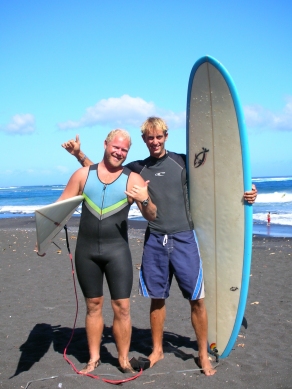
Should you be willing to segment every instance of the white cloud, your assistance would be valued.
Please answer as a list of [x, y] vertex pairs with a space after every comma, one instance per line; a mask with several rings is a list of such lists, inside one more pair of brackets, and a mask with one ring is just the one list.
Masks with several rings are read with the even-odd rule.
[[33, 115], [29, 114], [17, 114], [12, 117], [12, 118], [10, 123], [5, 126], [0, 126], [0, 130], [9, 134], [12, 135], [16, 134], [21, 135], [25, 135], [33, 133], [35, 130], [35, 120]]
[[125, 127], [132, 126], [139, 127], [148, 116], [160, 116], [164, 118], [170, 128], [185, 128], [185, 112], [180, 113], [176, 113], [172, 111], [160, 109], [152, 102], [147, 102], [139, 97], [132, 97], [128, 95], [124, 95], [118, 98], [113, 97], [101, 100], [91, 107], [87, 108], [85, 114], [77, 121], [70, 120], [58, 124], [59, 129], [63, 130], [84, 127], [89, 127], [97, 125], [106, 125], [112, 128], [115, 127]]
[[246, 106], [244, 108], [246, 123], [248, 127], [256, 128], [257, 127], [263, 127], [268, 128], [274, 130], [288, 131], [292, 131], [292, 96], [288, 96], [286, 100], [287, 100], [286, 104], [281, 112], [275, 113], [258, 105]]

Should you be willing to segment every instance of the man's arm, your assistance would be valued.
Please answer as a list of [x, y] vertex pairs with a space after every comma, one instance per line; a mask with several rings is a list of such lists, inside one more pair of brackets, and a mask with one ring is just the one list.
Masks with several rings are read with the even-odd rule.
[[[149, 195], [148, 190], [148, 185], [149, 181], [144, 181], [142, 177], [138, 174], [132, 172], [129, 177], [126, 193], [129, 199], [129, 203], [135, 201], [144, 218], [147, 220], [151, 221], [156, 218], [157, 210], [156, 205], [152, 201]], [[142, 205], [143, 200], [147, 200], [147, 205]]]
[[66, 199], [82, 194], [86, 179], [88, 175], [88, 168], [84, 167], [86, 168], [81, 168], [76, 171], [71, 177], [68, 182], [63, 192], [57, 201], [65, 200]]
[[79, 163], [81, 163], [82, 166], [86, 167], [94, 164], [81, 150], [80, 148], [81, 144], [79, 137], [79, 135], [76, 135], [76, 140], [72, 139], [68, 141], [63, 143], [62, 146], [64, 148], [72, 155], [76, 157]]

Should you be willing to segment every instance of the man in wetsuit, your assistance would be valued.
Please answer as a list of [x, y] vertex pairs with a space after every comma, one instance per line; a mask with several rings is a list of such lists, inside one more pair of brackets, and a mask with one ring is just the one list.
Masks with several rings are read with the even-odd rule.
[[[166, 123], [160, 118], [150, 117], [142, 125], [142, 137], [151, 155], [143, 161], [136, 161], [127, 165], [131, 170], [141, 174], [143, 178], [147, 180], [151, 177], [148, 189], [153, 201], [157, 206], [157, 216], [155, 220], [150, 221], [146, 232], [140, 277], [140, 290], [143, 295], [151, 298], [150, 317], [153, 345], [153, 351], [149, 357], [151, 366], [163, 358], [163, 331], [166, 314], [165, 300], [168, 296], [172, 278], [174, 275], [182, 292], [183, 296], [189, 300], [191, 309], [191, 321], [196, 334], [198, 346], [198, 363], [205, 375], [212, 375], [216, 372], [213, 368], [208, 358], [207, 347], [207, 314], [204, 302], [204, 289], [202, 265], [194, 232], [188, 202], [186, 174], [185, 156], [166, 151], [165, 144], [168, 136]], [[92, 163], [80, 149], [80, 142], [78, 137], [61, 145], [83, 164], [87, 165]], [[253, 203], [256, 197], [256, 191], [255, 186], [252, 191], [247, 192], [243, 195], [246, 201]]]
[[129, 134], [123, 130], [112, 130], [104, 143], [104, 157], [100, 163], [79, 169], [72, 176], [58, 201], [82, 194], [84, 198], [75, 255], [75, 261], [77, 276], [87, 304], [86, 329], [90, 357], [89, 361], [81, 373], [87, 374], [100, 364], [100, 344], [104, 325], [102, 313], [103, 300], [103, 276], [106, 276], [111, 296], [111, 302], [114, 314], [113, 325], [113, 333], [116, 343], [120, 367], [123, 372], [133, 372], [128, 357], [131, 334], [130, 301], [129, 299], [132, 287], [133, 275], [131, 256], [128, 244], [127, 227], [128, 212], [131, 204], [135, 201], [144, 217], [149, 220], [154, 220], [156, 216], [156, 207], [152, 202], [148, 194], [147, 184], [140, 175], [132, 172], [128, 168], [121, 166], [127, 156], [131, 142]]

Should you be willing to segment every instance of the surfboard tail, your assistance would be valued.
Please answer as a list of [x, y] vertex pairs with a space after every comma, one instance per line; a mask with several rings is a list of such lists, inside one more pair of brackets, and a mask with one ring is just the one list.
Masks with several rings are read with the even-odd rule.
[[84, 198], [82, 195], [80, 195], [45, 206], [35, 211], [36, 232], [37, 242], [37, 246], [39, 255], [45, 254], [48, 247], [52, 241], [56, 236], [62, 229], [71, 217]]

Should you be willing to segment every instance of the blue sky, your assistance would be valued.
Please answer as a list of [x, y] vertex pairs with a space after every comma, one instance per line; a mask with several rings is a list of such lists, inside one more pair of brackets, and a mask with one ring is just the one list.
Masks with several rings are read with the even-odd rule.
[[139, 0], [86, 0], [82, 1], [70, 0], [13, 0], [0, 2], [0, 56], [0, 130], [1, 158], [0, 185], [65, 184], [79, 165], [60, 145], [79, 133], [83, 150], [95, 161], [101, 160], [103, 153], [102, 142], [110, 130], [117, 127], [126, 128], [131, 133], [133, 144], [128, 157], [128, 161], [148, 156], [147, 150], [140, 137], [139, 125], [150, 115], [160, 115], [167, 120], [170, 130], [167, 149], [185, 153], [185, 113], [189, 74], [196, 60], [205, 55], [211, 55], [224, 65], [234, 80], [244, 110], [248, 132], [253, 176], [292, 176], [292, 22], [292, 3], [284, 1], [267, 1], [247, 0], [243, 2], [208, 0], [203, 1], [187, 0]]

